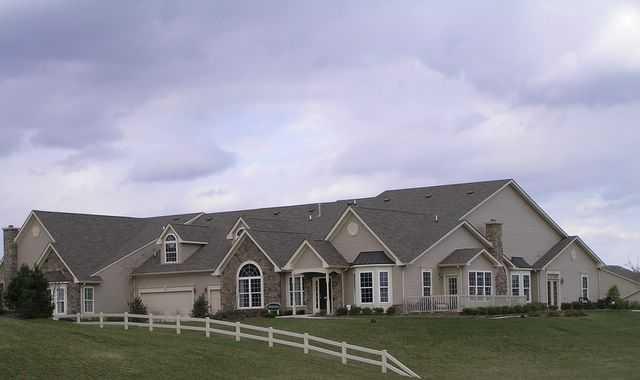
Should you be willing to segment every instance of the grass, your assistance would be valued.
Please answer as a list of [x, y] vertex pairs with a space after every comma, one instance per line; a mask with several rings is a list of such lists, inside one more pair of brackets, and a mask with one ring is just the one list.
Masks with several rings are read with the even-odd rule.
[[[639, 375], [635, 366], [640, 348], [640, 313], [622, 312], [594, 312], [583, 318], [538, 318], [498, 320], [459, 318], [379, 317], [331, 320], [253, 319], [244, 322], [301, 332], [373, 348], [385, 349], [425, 378], [472, 379], [507, 378], [514, 379], [633, 378]], [[115, 328], [100, 329], [95, 326], [80, 326], [69, 323], [48, 321], [22, 321], [0, 318], [0, 378], [59, 379], [109, 378], [114, 379], [236, 378], [287, 379], [350, 379], [354, 378], [387, 379], [399, 378], [393, 375], [383, 376], [374, 366], [348, 365], [344, 367], [336, 357], [328, 359], [316, 353], [305, 355], [300, 350], [278, 346], [270, 350], [265, 343], [246, 341], [235, 343], [232, 338], [212, 336], [211, 340], [186, 331], [178, 338], [172, 330], [157, 330], [152, 333], [135, 327], [126, 332]]]

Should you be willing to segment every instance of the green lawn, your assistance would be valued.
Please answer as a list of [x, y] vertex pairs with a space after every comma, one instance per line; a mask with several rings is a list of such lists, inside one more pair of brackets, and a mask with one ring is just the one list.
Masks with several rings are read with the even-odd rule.
[[[425, 378], [484, 379], [508, 378], [515, 379], [557, 378], [627, 379], [640, 377], [638, 362], [640, 351], [640, 313], [624, 312], [595, 312], [584, 318], [538, 318], [497, 320], [456, 318], [382, 317], [371, 323], [370, 318], [342, 320], [325, 320], [257, 319], [246, 322], [301, 332], [374, 348], [385, 349]], [[337, 358], [326, 358], [315, 352], [305, 356], [300, 350], [279, 346], [270, 350], [265, 343], [245, 341], [237, 343], [230, 338], [212, 335], [211, 339], [188, 332], [179, 337], [171, 330], [157, 330], [152, 333], [140, 328], [133, 328], [127, 332], [113, 327], [101, 330], [96, 326], [80, 326], [65, 322], [43, 321], [22, 321], [0, 318], [0, 378], [53, 379], [107, 378], [112, 379], [135, 378], [139, 379], [213, 378], [319, 379], [323, 378], [348, 379], [354, 378], [387, 379], [399, 378], [392, 375], [384, 376], [373, 366], [349, 365], [343, 366]]]

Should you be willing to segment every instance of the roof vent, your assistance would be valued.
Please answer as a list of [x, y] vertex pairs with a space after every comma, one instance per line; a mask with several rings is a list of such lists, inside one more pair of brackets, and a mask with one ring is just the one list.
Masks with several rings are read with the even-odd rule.
[[315, 211], [313, 207], [309, 208], [308, 211], [309, 213], [313, 213]]
[[472, 195], [476, 192], [472, 191], [467, 191], [466, 194], [468, 195]]
[[272, 214], [276, 216], [280, 214], [280, 211], [276, 211]]
[[208, 222], [212, 221], [214, 219], [211, 217], [207, 217], [206, 220]]
[[383, 201], [385, 202], [389, 202], [390, 200], [390, 198], [384, 198]]
[[309, 215], [308, 218], [309, 221], [312, 221], [313, 219], [313, 215]]
[[431, 193], [427, 193], [425, 196], [425, 198], [430, 199], [428, 198], [432, 198], [432, 194]]
[[175, 221], [179, 221], [180, 219], [180, 217], [175, 217], [171, 220]]
[[440, 216], [436, 215], [434, 217], [434, 223], [438, 223], [439, 221], [439, 217]]

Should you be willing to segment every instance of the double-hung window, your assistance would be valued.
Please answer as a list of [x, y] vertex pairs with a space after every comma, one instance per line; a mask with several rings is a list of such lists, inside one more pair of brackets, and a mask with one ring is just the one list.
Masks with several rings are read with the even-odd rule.
[[422, 274], [422, 296], [424, 297], [428, 297], [432, 295], [432, 272], [430, 271], [423, 271]]
[[387, 271], [380, 271], [379, 274], [379, 302], [382, 303], [389, 303], [389, 272]]
[[512, 274], [511, 278], [512, 278], [511, 282], [512, 292], [512, 296], [519, 296], [521, 295], [520, 282], [520, 275], [516, 274]]
[[580, 298], [581, 296], [584, 300], [589, 299], [589, 280], [588, 275], [582, 273], [581, 278], [581, 287]]
[[369, 304], [373, 303], [373, 272], [360, 272], [359, 276], [360, 290], [360, 302], [363, 304]]
[[175, 236], [171, 234], [165, 238], [165, 242], [164, 246], [165, 250], [165, 263], [177, 263], [177, 240]]
[[93, 287], [84, 287], [83, 290], [83, 313], [94, 313], [95, 306], [94, 289]]
[[487, 271], [475, 271], [473, 272], [469, 272], [469, 295], [488, 296], [492, 295], [492, 273]]
[[289, 301], [289, 305], [304, 306], [305, 302], [304, 295], [303, 276], [290, 276], [288, 283]]
[[530, 272], [517, 272], [511, 274], [511, 295], [517, 297], [524, 296], [527, 302], [531, 302], [531, 290]]

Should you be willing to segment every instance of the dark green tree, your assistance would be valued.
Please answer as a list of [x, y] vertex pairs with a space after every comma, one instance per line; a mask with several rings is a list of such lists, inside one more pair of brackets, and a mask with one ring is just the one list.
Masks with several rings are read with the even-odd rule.
[[209, 309], [208, 303], [203, 293], [196, 300], [194, 303], [192, 313], [192, 317], [197, 318], [203, 318], [207, 317], [208, 313], [208, 307]]
[[51, 296], [48, 286], [48, 282], [41, 271], [37, 268], [31, 270], [28, 266], [23, 265], [9, 285], [7, 289], [5, 302], [8, 308], [13, 310], [18, 317], [26, 319], [35, 318], [50, 318], [53, 311]]

